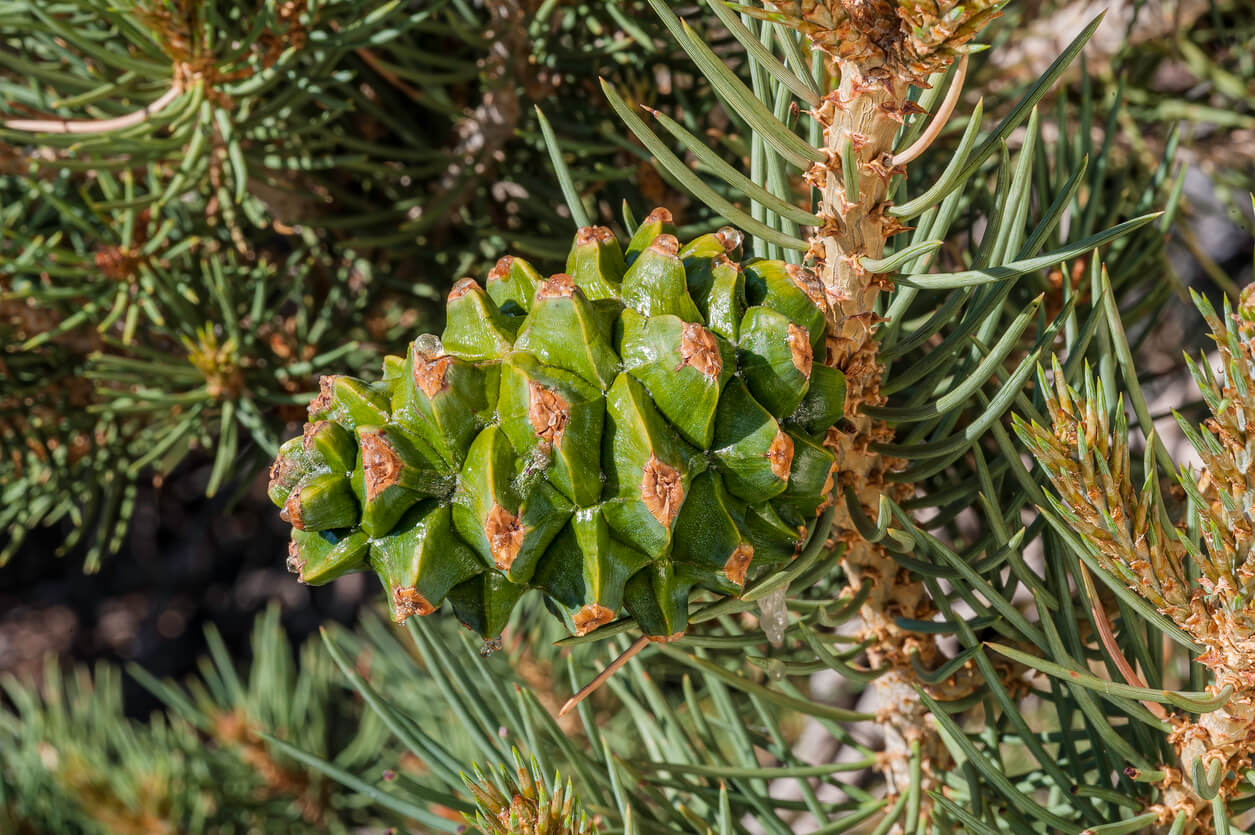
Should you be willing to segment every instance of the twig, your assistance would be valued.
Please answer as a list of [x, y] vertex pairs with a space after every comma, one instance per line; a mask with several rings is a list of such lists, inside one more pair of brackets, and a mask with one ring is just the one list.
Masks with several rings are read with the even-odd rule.
[[[395, 87], [412, 100], [421, 103], [424, 98], [421, 92], [401, 79], [398, 75], [387, 68], [381, 59], [376, 56], [372, 51], [364, 47], [354, 49], [355, 54], [389, 83]], [[342, 33], [342, 28], [338, 22], [330, 21], [330, 27], [335, 33]]]
[[[1102, 608], [1094, 583], [1087, 567], [1082, 562], [1080, 566], [1082, 577], [1090, 603], [1091, 612], [1103, 645], [1128, 685], [1145, 689], [1147, 685], [1124, 655], [1118, 646], [1112, 629], [1105, 612]], [[1161, 705], [1154, 702], [1145, 701], [1141, 703], [1159, 719], [1166, 720], [1168, 715]]]
[[60, 119], [34, 120], [16, 119], [3, 122], [4, 127], [13, 130], [36, 133], [69, 134], [81, 134], [104, 133], [140, 125], [175, 101], [182, 92], [182, 84], [176, 81], [170, 89], [158, 99], [140, 109], [128, 114], [110, 119], [96, 120], [70, 120]]
[[893, 156], [891, 166], [903, 165], [917, 158], [934, 142], [944, 128], [953, 112], [961, 94], [967, 71], [969, 55], [964, 54], [958, 65], [955, 77], [934, 117], [922, 135], [908, 148]]
[[[412, 100], [422, 103], [424, 98], [421, 92], [401, 79], [397, 74], [388, 69], [376, 55], [365, 47], [355, 49], [355, 53], [369, 66], [388, 82]], [[338, 31], [339, 27], [333, 23], [333, 27]]]
[[600, 687], [618, 670], [649, 644], [649, 636], [642, 636], [624, 652], [614, 660], [587, 685], [569, 699], [558, 712], [558, 717], [561, 718]]

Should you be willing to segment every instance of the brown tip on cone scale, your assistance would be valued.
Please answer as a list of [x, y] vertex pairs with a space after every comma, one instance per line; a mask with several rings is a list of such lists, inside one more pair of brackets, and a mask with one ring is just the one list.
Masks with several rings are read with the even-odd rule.
[[569, 418], [569, 404], [554, 391], [536, 382], [529, 382], [529, 420], [537, 437], [553, 446], [560, 442]]
[[427, 353], [416, 344], [413, 349], [412, 376], [415, 384], [429, 399], [448, 388], [447, 371], [453, 359], [447, 355], [435, 355]]
[[582, 636], [608, 623], [614, 619], [615, 611], [599, 604], [593, 603], [584, 606], [576, 612], [572, 619], [577, 635]]
[[295, 468], [295, 463], [291, 458], [284, 456], [279, 456], [271, 465], [269, 472], [269, 477], [268, 490], [272, 490], [278, 487], [284, 486], [292, 480], [291, 477]]
[[484, 526], [494, 564], [501, 571], [508, 572], [520, 552], [525, 534], [524, 529], [517, 515], [513, 514], [498, 504], [494, 504], [490, 510]]
[[643, 467], [640, 495], [641, 499], [651, 514], [663, 526], [669, 528], [678, 514], [684, 499], [684, 493], [680, 471], [652, 455]]
[[360, 437], [360, 448], [364, 478], [364, 484], [367, 501], [372, 500], [382, 492], [396, 483], [401, 471], [403, 463], [382, 430], [363, 432]]
[[487, 275], [487, 282], [499, 281], [504, 280], [508, 275], [512, 267], [514, 256], [507, 255], [499, 259]]
[[793, 364], [802, 375], [809, 379], [811, 374], [813, 359], [813, 351], [807, 330], [791, 323], [787, 326], [787, 338]]
[[751, 564], [754, 554], [753, 546], [748, 543], [742, 543], [735, 548], [729, 556], [723, 567], [723, 573], [728, 580], [739, 587], [744, 586], [749, 565]]
[[724, 250], [726, 254], [740, 248], [744, 239], [743, 233], [734, 227], [726, 226], [717, 230], [715, 234]]
[[549, 298], [569, 298], [573, 296], [575, 289], [575, 285], [571, 276], [565, 273], [558, 273], [543, 281], [537, 286], [535, 296], [537, 300]]
[[739, 272], [743, 271], [740, 263], [732, 259], [726, 253], [721, 253], [716, 255], [712, 262], [716, 267], [731, 268]]
[[464, 277], [456, 282], [450, 290], [447, 298], [450, 302], [460, 298], [470, 293], [480, 289], [476, 279], [469, 277]]
[[696, 323], [687, 323], [683, 326], [680, 349], [681, 366], [692, 366], [709, 379], [717, 378], [722, 372], [722, 359], [717, 342], [713, 333]]
[[324, 375], [319, 378], [319, 393], [310, 403], [307, 411], [311, 419], [330, 406], [334, 393], [334, 388], [336, 377], [332, 375]]
[[300, 497], [301, 489], [299, 486], [292, 490], [280, 513], [280, 517], [295, 528], [299, 530], [304, 530], [304, 526], [301, 511]]
[[788, 479], [794, 454], [794, 442], [784, 431], [779, 431], [767, 450], [766, 456], [769, 460], [772, 473], [778, 478], [784, 480]]
[[667, 256], [677, 256], [680, 248], [678, 240], [674, 235], [666, 234], [660, 234], [654, 239], [649, 248]]
[[826, 308], [826, 302], [823, 284], [814, 271], [798, 265], [788, 264], [786, 268], [786, 272], [791, 281], [809, 297], [821, 311]]
[[302, 446], [307, 452], [313, 450], [314, 438], [320, 428], [328, 421], [322, 420], [305, 423], [302, 430]]
[[394, 621], [401, 624], [411, 615], [425, 616], [436, 610], [414, 587], [399, 587], [394, 590], [393, 598], [394, 608]]
[[660, 636], [647, 636], [649, 641], [655, 643], [674, 643], [684, 638], [686, 632], [682, 630], [670, 635]]
[[657, 207], [648, 214], [643, 221], [643, 225], [658, 223], [659, 224], [671, 224], [675, 221], [672, 214], [668, 209], [661, 207]]
[[303, 575], [305, 563], [300, 554], [298, 545], [295, 540], [290, 540], [288, 547], [288, 555], [286, 561], [286, 567], [289, 572], [298, 575], [298, 579], [304, 581]]
[[576, 240], [576, 245], [587, 245], [591, 243], [600, 243], [613, 241], [615, 237], [612, 231], [604, 226], [586, 226], [580, 228], [577, 233]]

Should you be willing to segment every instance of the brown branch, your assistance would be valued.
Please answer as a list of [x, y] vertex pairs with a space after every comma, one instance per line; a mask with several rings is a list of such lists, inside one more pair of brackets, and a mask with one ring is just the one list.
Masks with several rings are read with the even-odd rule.
[[136, 126], [142, 124], [174, 102], [183, 91], [181, 82], [176, 81], [170, 89], [158, 99], [142, 108], [131, 113], [110, 119], [94, 120], [40, 119], [33, 120], [21, 119], [7, 120], [2, 123], [4, 127], [13, 130], [35, 133], [66, 134], [92, 134], [109, 132]]
[[650, 640], [648, 636], [642, 636], [624, 652], [614, 660], [590, 682], [568, 700], [559, 711], [558, 717], [561, 718], [604, 684], [609, 678], [649, 644]]
[[[1099, 599], [1097, 592], [1088, 568], [1081, 562], [1080, 566], [1083, 583], [1090, 601], [1090, 608], [1101, 642], [1128, 685], [1147, 689], [1147, 684], [1132, 666], [1118, 646], [1113, 630]], [[1143, 705], [1160, 720], [1167, 720], [1168, 714], [1159, 703], [1142, 701]]]

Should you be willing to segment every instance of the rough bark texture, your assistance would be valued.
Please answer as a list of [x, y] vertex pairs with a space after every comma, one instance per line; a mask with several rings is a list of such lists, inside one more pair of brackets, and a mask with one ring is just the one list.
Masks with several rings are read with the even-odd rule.
[[[884, 548], [863, 539], [847, 512], [846, 491], [850, 490], [865, 514], [875, 519], [881, 494], [900, 501], [912, 494], [912, 487], [886, 478], [905, 464], [876, 453], [871, 445], [892, 440], [892, 428], [863, 414], [864, 407], [883, 404], [880, 386], [883, 369], [877, 357], [875, 303], [880, 291], [891, 288], [886, 276], [873, 275], [860, 264], [863, 257], [880, 258], [886, 239], [907, 228], [886, 213], [888, 186], [899, 169], [892, 164], [893, 140], [904, 119], [920, 109], [906, 98], [911, 85], [923, 85], [930, 74], [946, 69], [981, 28], [999, 12], [991, 0], [772, 0], [772, 4], [830, 60], [834, 77], [841, 81], [812, 114], [823, 125], [826, 160], [808, 171], [808, 181], [820, 191], [822, 225], [816, 232], [809, 255], [816, 263], [830, 304], [826, 363], [845, 372], [847, 387], [844, 423], [830, 431], [825, 441], [837, 457], [836, 509], [833, 538], [844, 546], [842, 564], [853, 590], [870, 584], [870, 593], [860, 612], [859, 638], [872, 639], [867, 658], [872, 668], [889, 668], [871, 684], [885, 741], [881, 763], [891, 796], [907, 790], [914, 756], [920, 760], [920, 825], [930, 817], [926, 792], [938, 786], [936, 779], [951, 761], [916, 692], [911, 657], [933, 668], [940, 654], [932, 636], [911, 634], [897, 626], [896, 618], [930, 619], [935, 611], [921, 584], [913, 580]], [[843, 153], [854, 153], [858, 183], [847, 191], [842, 164]]]
[[[885, 402], [879, 390], [881, 371], [874, 334], [876, 323], [873, 311], [877, 295], [889, 286], [883, 277], [870, 273], [859, 264], [862, 256], [881, 257], [886, 238], [902, 228], [884, 213], [886, 191], [893, 172], [887, 163], [908, 87], [883, 68], [841, 64], [841, 85], [826, 97], [814, 116], [823, 124], [828, 162], [814, 166], [808, 177], [822, 194], [821, 213], [826, 223], [816, 235], [811, 249], [831, 305], [826, 363], [842, 370], [847, 378], [846, 422], [830, 431], [826, 441], [837, 457], [839, 475], [835, 495], [834, 539], [845, 546], [841, 562], [853, 589], [870, 582], [872, 590], [860, 612], [859, 637], [875, 639], [868, 653], [870, 667], [890, 666], [890, 671], [872, 682], [885, 741], [882, 765], [891, 793], [904, 792], [909, 780], [909, 760], [914, 746], [919, 746], [925, 790], [934, 787], [933, 775], [946, 767], [949, 759], [914, 689], [909, 657], [916, 651], [927, 665], [937, 653], [933, 642], [896, 626], [895, 617], [927, 619], [933, 611], [921, 584], [914, 582], [885, 549], [862, 538], [851, 520], [843, 497], [848, 486], [866, 513], [875, 518], [881, 493], [900, 500], [911, 492], [909, 486], [886, 482], [886, 475], [901, 465], [870, 450], [871, 443], [892, 440], [891, 428], [862, 414], [862, 407]], [[841, 152], [852, 147], [859, 163], [858, 201], [848, 202], [842, 177]]]
[[481, 101], [457, 127], [457, 142], [450, 154], [450, 167], [434, 189], [437, 196], [456, 194], [456, 199], [441, 209], [446, 216], [452, 216], [473, 193], [464, 183], [469, 173], [482, 174], [498, 161], [497, 157], [517, 126], [522, 112], [517, 82], [529, 76], [527, 58], [529, 50], [524, 3], [519, 0], [498, 0], [487, 5], [491, 15], [490, 29], [485, 35], [492, 41], [488, 54], [481, 62], [481, 77], [484, 89]]
[[[1154, 808], [1161, 813], [1156, 832], [1168, 833], [1177, 814], [1184, 813], [1187, 819], [1183, 835], [1202, 835], [1215, 832], [1211, 803], [1199, 796], [1195, 789], [1191, 764], [1200, 759], [1205, 764], [1219, 762], [1224, 777], [1219, 791], [1222, 797], [1231, 797], [1238, 787], [1255, 744], [1255, 692], [1245, 688], [1236, 692], [1227, 704], [1219, 710], [1202, 714], [1197, 722], [1181, 722], [1169, 736], [1169, 740], [1178, 750], [1181, 770], [1166, 768], [1167, 776], [1160, 784], [1164, 799]], [[1219, 682], [1210, 690], [1220, 690]]]

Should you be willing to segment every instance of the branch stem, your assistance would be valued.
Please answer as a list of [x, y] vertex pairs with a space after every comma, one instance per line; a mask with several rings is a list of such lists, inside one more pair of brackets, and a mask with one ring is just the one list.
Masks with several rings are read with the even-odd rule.
[[156, 100], [142, 108], [125, 115], [109, 119], [93, 120], [42, 119], [38, 120], [15, 119], [3, 122], [4, 127], [11, 130], [35, 133], [64, 134], [91, 134], [104, 133], [133, 127], [141, 124], [170, 105], [183, 91], [181, 83], [176, 81], [166, 93]]
[[[1094, 583], [1087, 567], [1081, 562], [1080, 567], [1083, 581], [1090, 601], [1090, 608], [1101, 642], [1127, 684], [1142, 688], [1147, 688], [1146, 683], [1132, 666], [1118, 646], [1110, 623], [1102, 606]], [[1159, 719], [1167, 720], [1168, 714], [1160, 704], [1143, 700], [1142, 704]]]
[[558, 718], [561, 718], [604, 684], [609, 678], [649, 644], [650, 640], [648, 636], [642, 636], [633, 643], [628, 649], [615, 659], [590, 682], [568, 700], [558, 712]]

